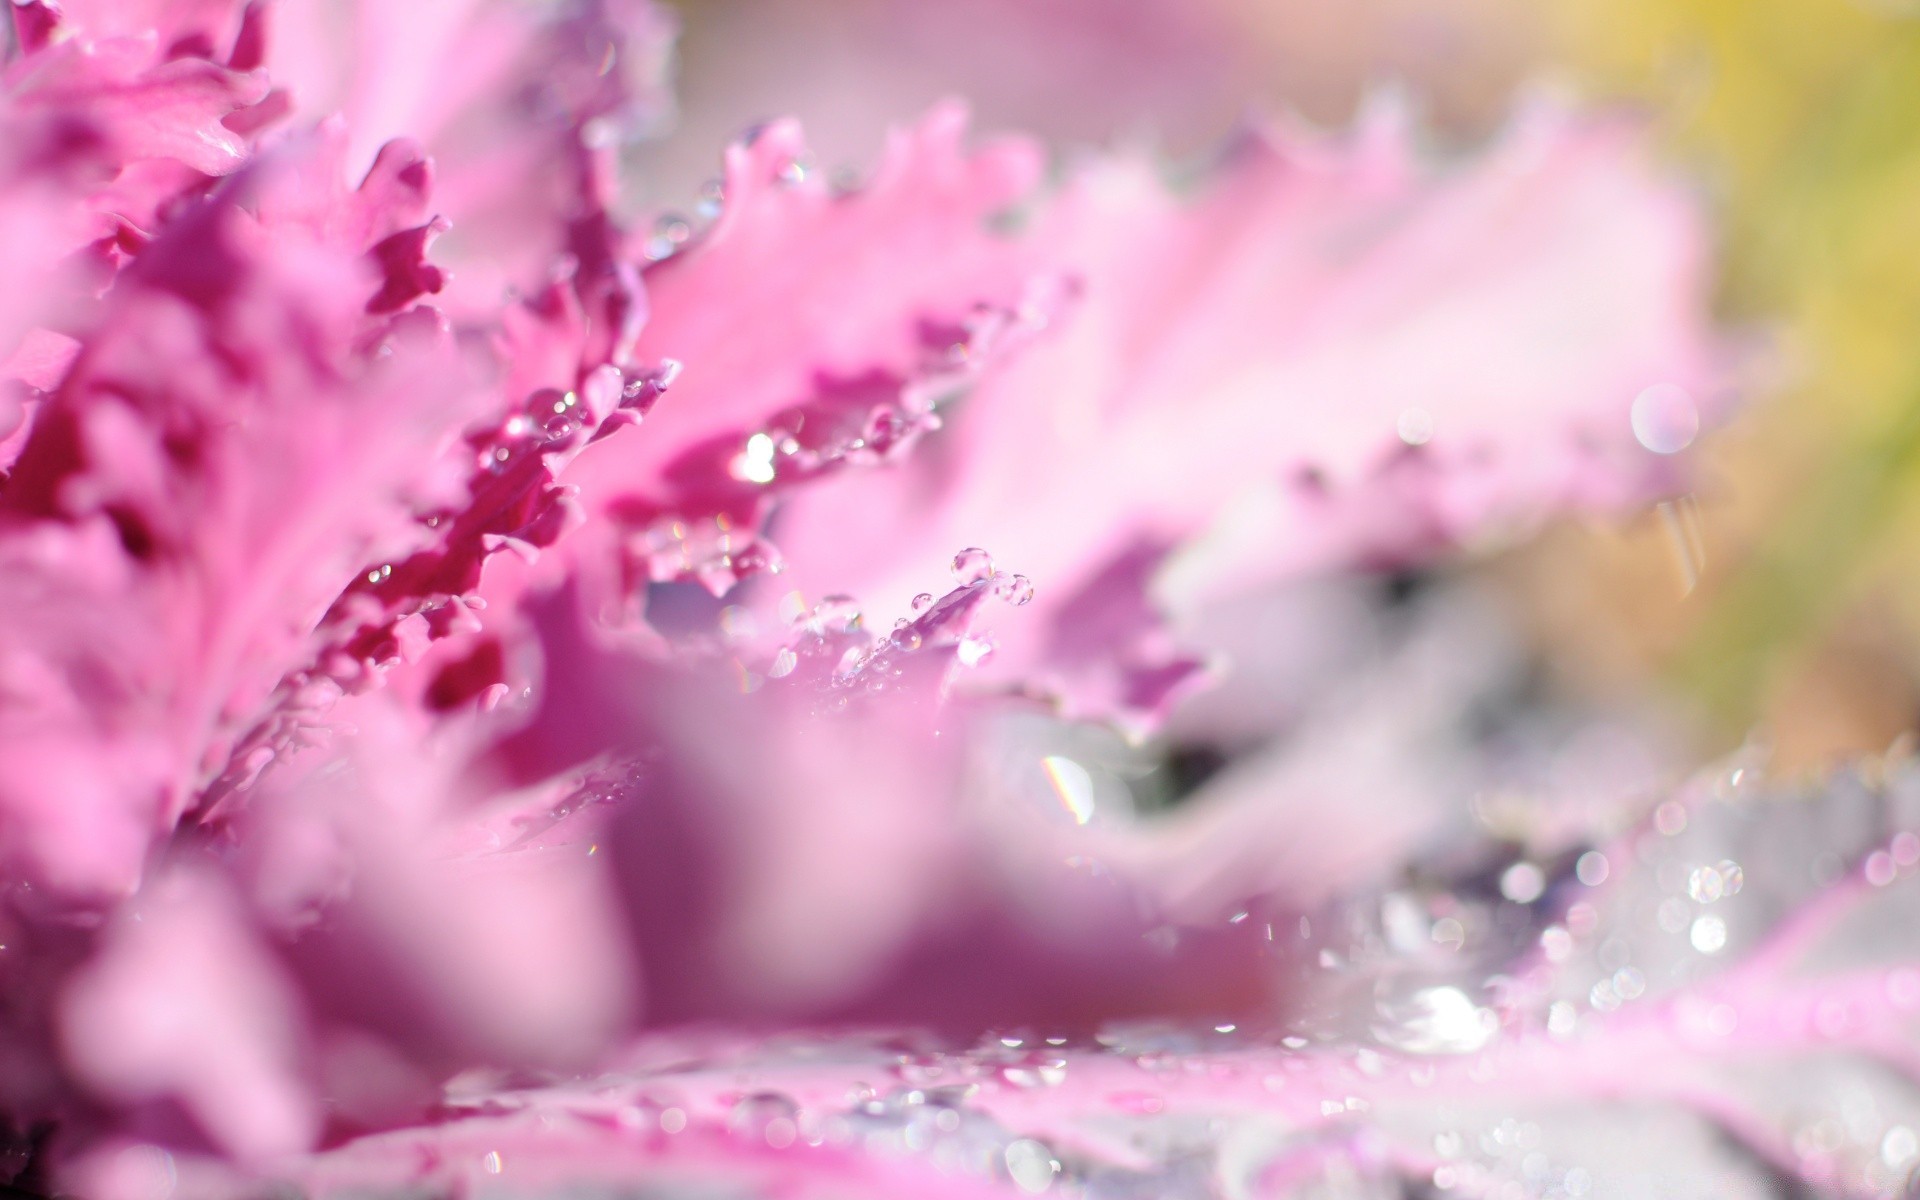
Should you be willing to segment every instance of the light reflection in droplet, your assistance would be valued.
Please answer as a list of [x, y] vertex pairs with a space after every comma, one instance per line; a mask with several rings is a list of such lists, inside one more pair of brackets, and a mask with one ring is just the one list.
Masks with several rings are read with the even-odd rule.
[[1461, 989], [1448, 985], [1420, 988], [1408, 1000], [1404, 1011], [1382, 1012], [1391, 1021], [1375, 1030], [1382, 1040], [1404, 1051], [1419, 1054], [1468, 1054], [1483, 1048], [1496, 1030], [1498, 1022], [1493, 1013], [1480, 1007]]
[[1744, 872], [1738, 863], [1730, 859], [1723, 859], [1715, 866], [1721, 878], [1723, 898], [1738, 895], [1744, 883]]
[[1035, 593], [1034, 585], [1025, 575], [1015, 574], [997, 578], [994, 588], [995, 595], [1004, 601], [1015, 606], [1023, 606], [1031, 602]]
[[1697, 918], [1692, 924], [1689, 934], [1689, 940], [1695, 949], [1704, 954], [1716, 954], [1725, 947], [1727, 940], [1727, 928], [1724, 920], [1716, 915], [1708, 914]]
[[1081, 764], [1063, 756], [1049, 755], [1041, 759], [1041, 766], [1062, 806], [1078, 825], [1085, 825], [1092, 819], [1095, 809], [1094, 785], [1091, 775]]
[[1687, 889], [1689, 896], [1698, 903], [1709, 904], [1719, 900], [1724, 893], [1724, 880], [1717, 868], [1712, 866], [1701, 866], [1694, 869], [1689, 875]]
[[1567, 961], [1573, 950], [1573, 939], [1568, 930], [1559, 926], [1549, 926], [1540, 934], [1540, 944], [1544, 955], [1549, 962], [1560, 963]]
[[774, 458], [776, 449], [773, 439], [765, 432], [756, 432], [748, 438], [745, 451], [734, 463], [734, 475], [746, 481], [759, 484], [771, 483], [775, 476]]
[[1547, 1020], [1548, 1033], [1555, 1038], [1565, 1038], [1571, 1036], [1577, 1027], [1578, 1016], [1575, 1008], [1571, 1003], [1564, 1001], [1556, 1001], [1549, 1008]]
[[1685, 831], [1688, 823], [1687, 811], [1683, 805], [1675, 801], [1669, 801], [1662, 804], [1655, 810], [1654, 819], [1655, 826], [1662, 835], [1675, 836]]
[[956, 657], [962, 665], [969, 667], [976, 666], [990, 656], [994, 648], [992, 642], [984, 636], [970, 635], [959, 642], [956, 647]]
[[1009, 1179], [1021, 1192], [1032, 1195], [1043, 1193], [1051, 1187], [1060, 1165], [1045, 1145], [1035, 1140], [1023, 1138], [1010, 1142], [1002, 1154]]
[[976, 547], [968, 547], [955, 555], [950, 566], [951, 572], [957, 582], [963, 585], [978, 583], [992, 576], [994, 572], [993, 560], [986, 550]]
[[1898, 1169], [1906, 1166], [1920, 1156], [1920, 1139], [1911, 1128], [1903, 1125], [1895, 1125], [1887, 1130], [1882, 1138], [1880, 1151], [1883, 1162], [1890, 1167]]

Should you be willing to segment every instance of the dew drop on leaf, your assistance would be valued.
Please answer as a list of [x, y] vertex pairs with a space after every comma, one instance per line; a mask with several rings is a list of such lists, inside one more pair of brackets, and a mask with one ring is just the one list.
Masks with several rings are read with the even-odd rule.
[[988, 552], [978, 547], [969, 547], [956, 554], [951, 563], [951, 571], [956, 581], [963, 585], [971, 585], [987, 579], [994, 574], [994, 564]]

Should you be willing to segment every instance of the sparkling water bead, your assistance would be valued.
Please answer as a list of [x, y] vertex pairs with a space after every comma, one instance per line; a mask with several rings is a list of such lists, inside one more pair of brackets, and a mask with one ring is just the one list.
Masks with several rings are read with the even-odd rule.
[[994, 584], [994, 592], [997, 597], [1013, 606], [1024, 606], [1032, 601], [1035, 591], [1033, 584], [1026, 576], [1019, 574], [997, 577]]
[[978, 547], [969, 547], [956, 554], [951, 563], [951, 571], [956, 581], [963, 585], [970, 585], [984, 581], [994, 575], [994, 564], [988, 552]]

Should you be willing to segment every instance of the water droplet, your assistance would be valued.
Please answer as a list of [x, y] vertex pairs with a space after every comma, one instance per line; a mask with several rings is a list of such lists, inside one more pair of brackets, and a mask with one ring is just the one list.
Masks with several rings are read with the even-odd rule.
[[1011, 1142], [1004, 1151], [1002, 1156], [1008, 1178], [1021, 1192], [1031, 1195], [1041, 1194], [1051, 1187], [1061, 1166], [1046, 1145], [1036, 1140], [1023, 1138]]
[[1565, 1038], [1571, 1036], [1577, 1027], [1578, 1015], [1573, 1005], [1565, 1001], [1555, 1001], [1549, 1008], [1547, 1022], [1548, 1033], [1555, 1038]]
[[772, 482], [776, 473], [774, 463], [776, 448], [774, 439], [764, 432], [757, 432], [748, 437], [744, 452], [733, 462], [732, 473], [738, 478], [752, 483], [765, 484]]
[[1574, 944], [1572, 934], [1563, 927], [1555, 925], [1544, 929], [1539, 937], [1543, 954], [1549, 962], [1558, 963], [1566, 962], [1572, 954]]
[[1644, 994], [1646, 989], [1646, 981], [1643, 973], [1633, 967], [1624, 967], [1614, 973], [1612, 981], [1615, 993], [1625, 1000], [1634, 1000]]
[[1588, 851], [1580, 856], [1576, 863], [1575, 871], [1576, 877], [1582, 884], [1591, 887], [1596, 887], [1605, 882], [1610, 873], [1610, 862], [1601, 851]]
[[771, 680], [784, 680], [793, 673], [793, 669], [801, 663], [801, 658], [787, 647], [780, 647], [780, 651], [766, 667], [766, 679]]
[[487, 1153], [482, 1159], [481, 1163], [483, 1170], [490, 1174], [500, 1174], [503, 1170], [503, 1161], [499, 1152], [495, 1150]]
[[1500, 888], [1502, 895], [1511, 902], [1518, 904], [1530, 904], [1539, 899], [1545, 888], [1545, 877], [1540, 868], [1531, 862], [1522, 861], [1512, 864], [1500, 877]]
[[1419, 988], [1403, 1001], [1381, 1003], [1379, 1012], [1383, 1020], [1375, 1026], [1375, 1034], [1383, 1042], [1412, 1054], [1469, 1054], [1484, 1047], [1498, 1028], [1498, 1019], [1492, 1011], [1481, 1008], [1461, 989], [1448, 985]]
[[963, 585], [975, 584], [992, 576], [994, 572], [993, 561], [986, 550], [976, 547], [970, 547], [962, 550], [953, 558], [950, 569], [956, 580]]
[[824, 597], [813, 611], [813, 616], [823, 630], [834, 633], [845, 633], [854, 631], [859, 627], [862, 615], [856, 601], [851, 597], [841, 593]]
[[756, 541], [733, 554], [734, 573], [741, 578], [756, 574], [778, 575], [786, 569], [785, 561], [774, 547], [763, 541]]
[[1725, 947], [1727, 940], [1727, 928], [1724, 920], [1716, 915], [1708, 914], [1698, 918], [1693, 922], [1689, 932], [1689, 940], [1695, 949], [1704, 954], [1716, 954]]
[[798, 1134], [799, 1107], [792, 1098], [777, 1092], [756, 1092], [743, 1097], [735, 1103], [728, 1116], [728, 1128], [736, 1136], [752, 1141], [761, 1141], [775, 1149], [783, 1149], [793, 1144]]
[[930, 593], [922, 592], [913, 597], [911, 603], [911, 610], [917, 614], [925, 612], [933, 604], [934, 598]]
[[882, 407], [875, 410], [870, 419], [863, 440], [876, 454], [885, 455], [905, 437], [913, 431], [913, 423], [910, 417], [891, 407]]
[[1744, 883], [1744, 872], [1738, 863], [1729, 859], [1723, 859], [1715, 866], [1721, 878], [1723, 897], [1731, 897], [1739, 893]]
[[1920, 1156], [1920, 1136], [1907, 1126], [1896, 1125], [1886, 1130], [1882, 1138], [1880, 1151], [1882, 1159], [1888, 1166], [1896, 1169], [1904, 1167]]
[[1697, 902], [1704, 904], [1710, 904], [1720, 899], [1724, 893], [1724, 878], [1715, 866], [1701, 866], [1695, 868], [1689, 875], [1687, 885], [1688, 895]]
[[1658, 383], [1644, 390], [1633, 400], [1630, 422], [1635, 437], [1643, 447], [1656, 454], [1671, 455], [1686, 449], [1694, 440], [1700, 429], [1700, 416], [1693, 398], [1683, 389], [1671, 383]]
[[658, 261], [671, 256], [691, 236], [691, 227], [686, 220], [670, 212], [659, 217], [643, 247], [643, 253], [649, 260]]
[[700, 187], [695, 207], [695, 214], [703, 220], [711, 220], [719, 215], [724, 205], [724, 182], [718, 178], [705, 181]]
[[1686, 830], [1688, 822], [1687, 809], [1677, 801], [1668, 801], [1663, 803], [1655, 810], [1654, 819], [1655, 826], [1660, 833], [1666, 836], [1676, 836]]
[[999, 577], [994, 584], [995, 595], [1002, 600], [1015, 606], [1023, 606], [1031, 602], [1035, 593], [1034, 586], [1026, 576], [1018, 574]]

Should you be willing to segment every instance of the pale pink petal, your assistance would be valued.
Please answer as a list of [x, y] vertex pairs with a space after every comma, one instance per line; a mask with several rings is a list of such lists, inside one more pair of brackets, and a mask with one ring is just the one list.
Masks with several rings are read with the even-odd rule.
[[230, 893], [202, 869], [184, 868], [155, 878], [105, 934], [93, 958], [65, 985], [60, 1005], [60, 1037], [65, 1062], [79, 1084], [101, 1102], [130, 1109], [169, 1100], [182, 1104], [208, 1139], [234, 1157], [255, 1159], [309, 1149], [319, 1130], [320, 1113], [309, 1088], [299, 996]]
[[[287, 960], [323, 1030], [357, 1030], [431, 1078], [479, 1063], [511, 1067], [566, 1067], [587, 1064], [612, 1037], [636, 1023], [635, 976], [604, 855], [594, 855], [592, 840], [557, 842], [498, 838], [475, 818], [484, 787], [462, 773], [457, 740], [437, 754], [420, 749], [426, 723], [383, 694], [359, 705], [367, 724], [357, 735], [340, 737], [307, 770], [268, 776], [250, 812], [236, 822], [249, 848], [238, 857], [249, 894], [280, 937]], [[343, 1119], [363, 1122], [368, 1114], [354, 1111]]]
[[1043, 781], [1038, 761], [1012, 785], [990, 747], [994, 713], [942, 702], [976, 609], [992, 600], [984, 584], [956, 590], [890, 639], [872, 640], [841, 613], [822, 612], [781, 664], [735, 662], [749, 695], [730, 679], [654, 666], [579, 624], [571, 597], [544, 600], [539, 611], [546, 660], [533, 719], [495, 754], [508, 777], [537, 777], [612, 753], [615, 771], [590, 780], [578, 802], [608, 805], [604, 844], [613, 857], [646, 980], [648, 1022], [674, 1024], [705, 1019], [898, 1022], [967, 1031], [1027, 1024], [1082, 1029], [1114, 1016], [1167, 1012], [1236, 1013], [1255, 1020], [1275, 1011], [1285, 978], [1270, 967], [1255, 928], [1206, 925], [1176, 930], [1139, 881], [1106, 869], [1072, 825], [1054, 822], [1019, 789]]

